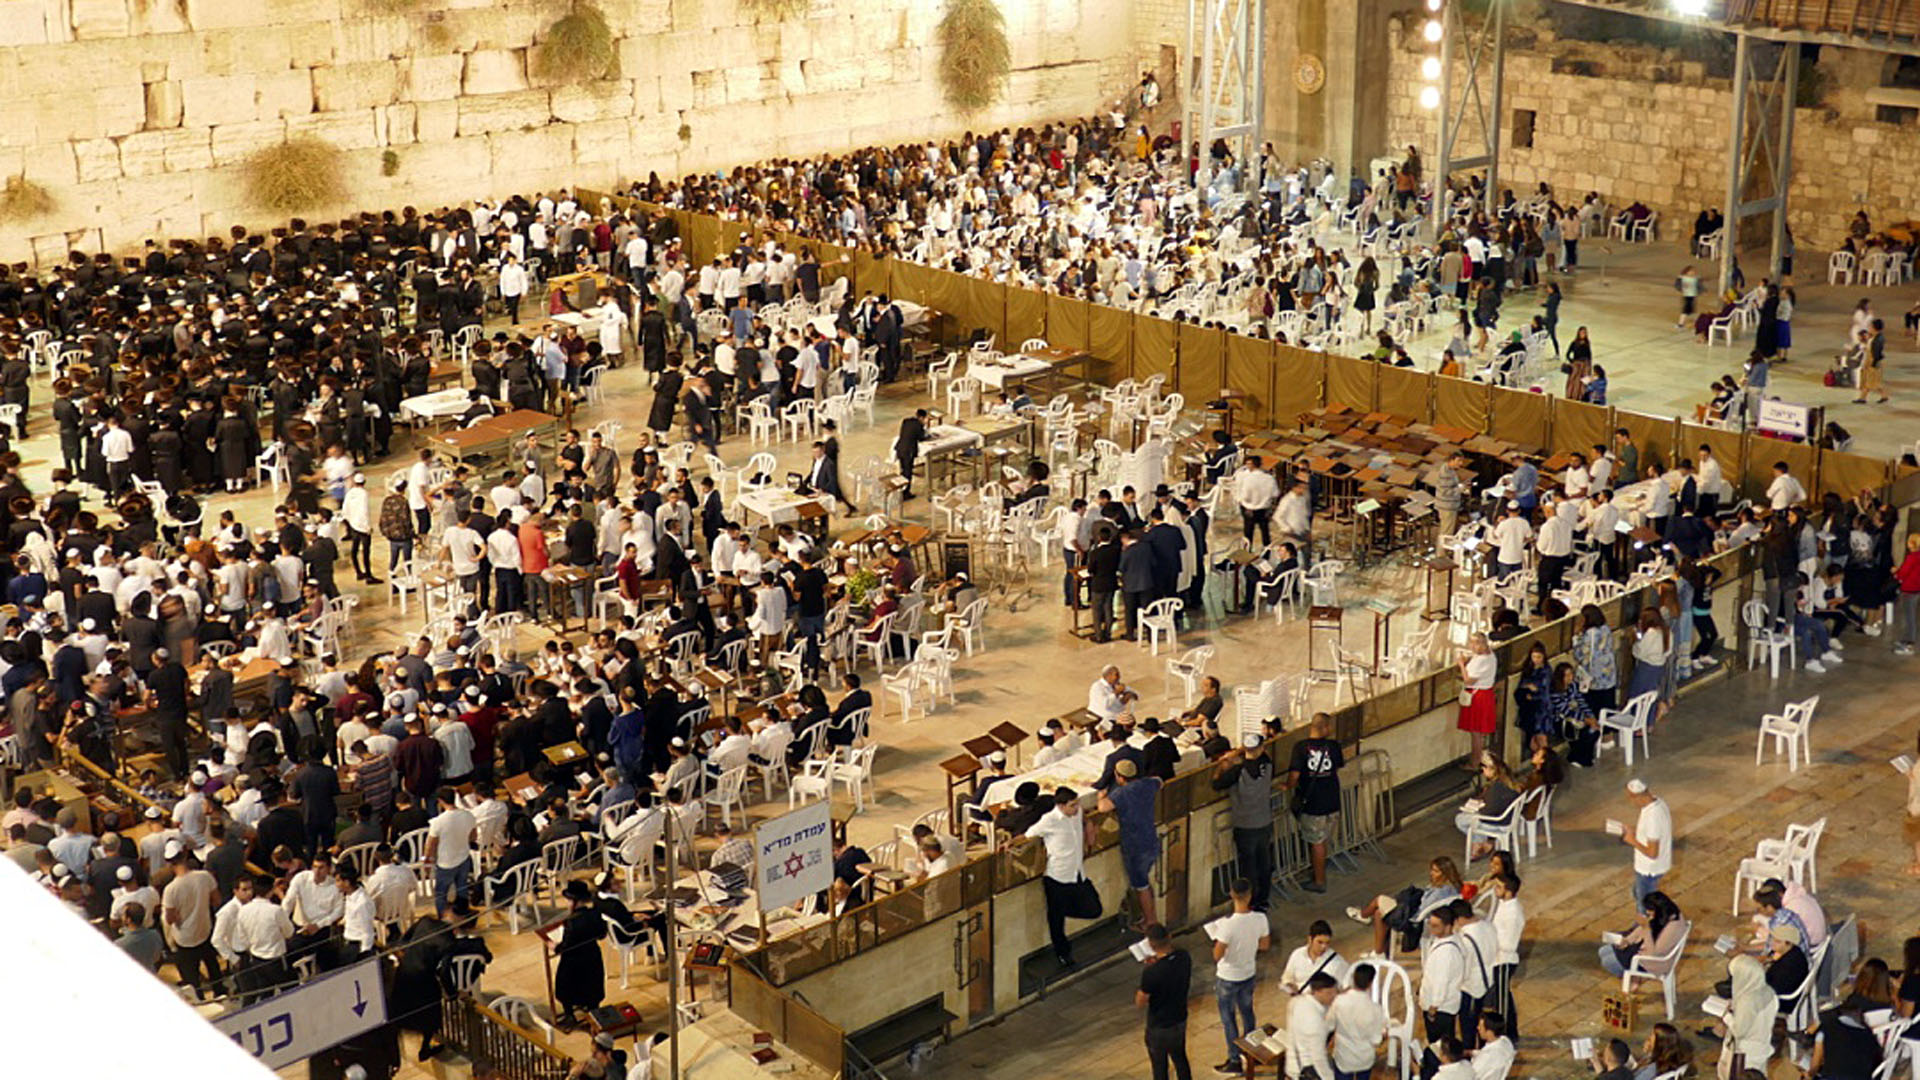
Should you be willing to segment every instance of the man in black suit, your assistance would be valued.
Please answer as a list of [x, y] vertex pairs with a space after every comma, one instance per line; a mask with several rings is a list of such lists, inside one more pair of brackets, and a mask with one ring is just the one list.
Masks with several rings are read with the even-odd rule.
[[1156, 505], [1149, 513], [1149, 526], [1144, 537], [1153, 552], [1153, 600], [1173, 597], [1176, 592], [1186, 543], [1178, 528], [1167, 522], [1164, 511]]
[[705, 445], [709, 452], [717, 452], [719, 439], [710, 398], [711, 391], [704, 376], [697, 376], [687, 382], [687, 388], [682, 397], [682, 409], [686, 418], [688, 441]]
[[920, 445], [927, 437], [926, 422], [929, 418], [926, 409], [916, 409], [913, 416], [903, 418], [894, 450], [901, 474], [907, 485], [902, 494], [903, 500], [914, 496], [911, 487], [914, 465], [918, 458]]
[[1185, 613], [1190, 617], [1196, 617], [1204, 609], [1203, 594], [1207, 573], [1207, 561], [1208, 553], [1207, 534], [1210, 527], [1210, 519], [1198, 494], [1190, 492], [1185, 496], [1186, 522], [1195, 550], [1194, 555], [1195, 573], [1185, 596]]
[[844, 503], [838, 473], [837, 462], [827, 454], [824, 442], [816, 441], [812, 444], [812, 458], [806, 480], [807, 485], [816, 493], [830, 496], [838, 503]]
[[1108, 533], [1097, 538], [1088, 555], [1089, 588], [1094, 640], [1103, 643], [1109, 640], [1115, 593], [1119, 590], [1121, 547], [1116, 534]]
[[[842, 700], [837, 704], [831, 717], [828, 735], [829, 745], [836, 747], [851, 745], [862, 732], [855, 729], [846, 722], [851, 715], [861, 709], [872, 709], [872, 698], [870, 692], [862, 687], [860, 677], [851, 671], [842, 675], [843, 689], [847, 692]], [[871, 712], [864, 723], [870, 723]]]
[[700, 500], [700, 529], [709, 552], [715, 540], [724, 530], [726, 519], [724, 503], [717, 489], [712, 476], [704, 476], [699, 480]]
[[1119, 564], [1120, 583], [1124, 601], [1125, 639], [1131, 641], [1136, 640], [1138, 629], [1138, 614], [1154, 599], [1156, 585], [1155, 558], [1153, 548], [1136, 529], [1123, 533]]

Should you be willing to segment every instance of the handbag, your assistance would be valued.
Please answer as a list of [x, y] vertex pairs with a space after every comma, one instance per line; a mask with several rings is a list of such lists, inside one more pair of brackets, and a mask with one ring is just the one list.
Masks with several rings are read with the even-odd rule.
[[1104, 914], [1104, 906], [1095, 886], [1089, 879], [1083, 877], [1066, 887], [1061, 906], [1066, 917], [1085, 920], [1097, 920]]
[[1460, 693], [1459, 702], [1460, 707], [1465, 708], [1469, 707], [1473, 704], [1474, 690], [1463, 687]]

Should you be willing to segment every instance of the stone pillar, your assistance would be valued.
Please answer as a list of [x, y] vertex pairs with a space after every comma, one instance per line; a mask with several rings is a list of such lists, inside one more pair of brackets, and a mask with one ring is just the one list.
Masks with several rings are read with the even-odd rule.
[[[1283, 162], [1325, 156], [1343, 176], [1364, 170], [1369, 159], [1387, 152], [1388, 21], [1393, 5], [1386, 0], [1268, 0], [1266, 94], [1267, 139], [1273, 142]], [[1302, 83], [1317, 69], [1322, 83], [1316, 90], [1302, 90]]]

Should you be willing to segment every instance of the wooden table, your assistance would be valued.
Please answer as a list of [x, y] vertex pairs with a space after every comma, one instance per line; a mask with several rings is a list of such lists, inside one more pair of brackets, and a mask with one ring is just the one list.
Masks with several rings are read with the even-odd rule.
[[[550, 567], [545, 576], [549, 586], [550, 603], [548, 607], [561, 632], [565, 633], [568, 628], [567, 607], [572, 604], [573, 589], [583, 585], [591, 589], [600, 576], [598, 566], [559, 565]], [[593, 598], [589, 595], [587, 604], [582, 605], [579, 612], [580, 628], [583, 633], [589, 631], [588, 621]]]
[[579, 741], [569, 741], [543, 749], [543, 754], [553, 766], [566, 766], [587, 760], [591, 757]]
[[964, 753], [941, 762], [940, 766], [946, 776], [947, 800], [950, 822], [961, 823], [957, 794], [962, 784], [970, 784], [972, 778], [983, 766], [976, 756]]
[[1050, 369], [1048, 373], [1032, 380], [1037, 383], [1058, 387], [1069, 385], [1063, 374], [1069, 369], [1078, 369], [1080, 383], [1089, 381], [1088, 366], [1093, 356], [1089, 351], [1060, 346], [1049, 346], [1042, 349], [1033, 350], [1025, 355], [1050, 361]]
[[989, 731], [989, 735], [998, 741], [1004, 750], [1017, 751], [1018, 747], [1028, 738], [1030, 733], [1010, 722], [1003, 721]]
[[427, 383], [429, 391], [438, 389], [459, 383], [464, 374], [462, 364], [451, 360], [444, 360], [433, 365], [430, 371]]
[[471, 426], [451, 431], [424, 433], [420, 436], [422, 443], [455, 461], [507, 452], [527, 435], [545, 436], [558, 430], [559, 420], [550, 414], [531, 410], [515, 410], [505, 414], [484, 419]]

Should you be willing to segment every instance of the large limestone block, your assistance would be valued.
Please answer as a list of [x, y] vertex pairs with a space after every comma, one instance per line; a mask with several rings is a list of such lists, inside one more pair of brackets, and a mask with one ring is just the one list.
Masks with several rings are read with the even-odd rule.
[[621, 33], [632, 35], [652, 35], [668, 33], [673, 29], [672, 18], [674, 3], [670, 0], [602, 0], [600, 7], [610, 23]]
[[433, 142], [455, 139], [458, 129], [460, 112], [458, 103], [452, 100], [415, 103], [415, 139], [420, 142]]
[[551, 118], [549, 96], [546, 91], [521, 91], [523, 92], [464, 97], [459, 100], [459, 116], [458, 135], [464, 136], [509, 130], [517, 130], [545, 125]]
[[264, 33], [254, 29], [238, 30], [226, 29], [190, 35], [190, 39], [199, 42], [201, 49], [201, 70], [207, 75], [253, 74], [280, 72], [292, 67], [292, 40], [297, 36], [282, 32]]
[[471, 138], [418, 143], [403, 150], [400, 176], [414, 192], [447, 192], [450, 201], [470, 197], [491, 166], [486, 138]]
[[206, 129], [179, 129], [136, 133], [120, 140], [121, 172], [126, 177], [138, 177], [211, 168], [213, 164], [210, 130]]
[[196, 30], [227, 29], [250, 27], [295, 25], [304, 23], [327, 24], [338, 22], [342, 15], [342, 0], [185, 0], [189, 22]]
[[383, 144], [389, 146], [400, 146], [413, 143], [417, 137], [417, 105], [410, 103], [398, 103], [379, 110], [378, 134]]
[[181, 127], [183, 115], [183, 100], [180, 82], [171, 80], [146, 83], [145, 92], [146, 117], [145, 126], [149, 131]]
[[563, 167], [573, 161], [575, 127], [570, 124], [550, 124], [531, 130], [494, 132], [487, 137], [492, 170], [497, 173], [530, 169]]
[[524, 53], [516, 50], [494, 49], [473, 52], [466, 55], [463, 75], [462, 92], [467, 95], [498, 95], [527, 90], [528, 84]]
[[434, 101], [450, 101], [461, 94], [464, 65], [464, 57], [455, 55], [414, 56], [403, 66], [399, 96], [403, 99], [417, 102]]
[[329, 28], [328, 44], [331, 54], [328, 62], [341, 65], [395, 60], [407, 57], [414, 51], [412, 21], [400, 16], [368, 19], [354, 19]]
[[211, 134], [211, 148], [216, 166], [225, 166], [240, 163], [259, 150], [284, 142], [286, 135], [286, 123], [280, 119], [220, 125], [213, 128]]
[[11, 96], [48, 93], [62, 88], [97, 87], [113, 84], [140, 85], [143, 81], [143, 45], [125, 40], [74, 42], [45, 47], [21, 49], [0, 57], [0, 65], [10, 58], [17, 64], [8, 75], [0, 75], [0, 94]]
[[844, 92], [856, 89], [861, 85], [861, 65], [859, 61], [848, 59], [826, 59], [811, 58], [800, 61], [800, 75], [808, 94]]
[[74, 38], [81, 40], [126, 37], [132, 28], [127, 0], [68, 0], [69, 14]]
[[42, 44], [48, 41], [44, 4], [39, 0], [8, 0], [0, 5], [0, 47]]
[[661, 71], [658, 79], [659, 95], [658, 110], [665, 112], [674, 112], [695, 107], [694, 73], [679, 70]]
[[691, 72], [692, 88], [691, 107], [697, 109], [708, 109], [718, 107], [726, 103], [726, 88], [724, 71], [720, 70]]
[[591, 83], [556, 87], [551, 92], [551, 114], [557, 120], [574, 123], [621, 119], [631, 116], [634, 111], [634, 99], [631, 82], [623, 80], [602, 80]]
[[121, 176], [119, 147], [114, 140], [101, 138], [81, 140], [63, 144], [71, 147], [74, 158], [77, 180], [81, 183], [90, 183], [117, 179]]
[[18, 122], [0, 123], [0, 146], [20, 145], [34, 141], [45, 142], [118, 136], [142, 130], [145, 120], [145, 89], [140, 84], [80, 88], [18, 100], [10, 105], [10, 118], [17, 117]]
[[288, 121], [288, 134], [290, 138], [299, 135], [312, 136], [343, 150], [369, 149], [380, 145], [376, 133], [375, 110], [370, 108], [333, 112], [320, 112]]
[[678, 137], [679, 116], [670, 114], [633, 121], [630, 125], [629, 151], [632, 156], [628, 163], [634, 171], [658, 171], [663, 177], [679, 174], [679, 156], [685, 146]]
[[207, 76], [184, 80], [182, 84], [183, 122], [186, 126], [203, 128], [258, 119], [256, 79], [252, 74], [235, 75]]
[[546, 30], [568, 8], [562, 5], [505, 7], [489, 5], [484, 10], [454, 13], [446, 21], [456, 27], [454, 32], [459, 39], [470, 44], [463, 46], [463, 50], [520, 49], [544, 35]]
[[619, 164], [628, 160], [631, 150], [631, 120], [624, 118], [588, 121], [577, 125], [574, 136], [573, 151], [574, 161], [579, 164]]
[[141, 37], [182, 33], [192, 30], [186, 19], [185, 5], [166, 0], [159, 2], [152, 0], [135, 0], [130, 5], [130, 34]]
[[397, 68], [392, 62], [379, 61], [313, 69], [312, 75], [314, 105], [322, 112], [381, 107], [391, 104], [397, 99]]
[[30, 148], [20, 154], [18, 162], [8, 162], [6, 175], [23, 174], [27, 180], [50, 187], [68, 187], [77, 181], [77, 161], [72, 142], [44, 144]]
[[315, 111], [314, 77], [323, 69], [294, 69], [255, 77], [256, 115], [260, 119], [286, 118], [306, 115]]

